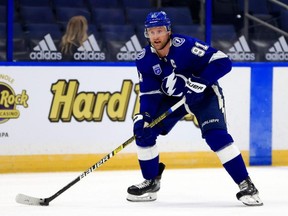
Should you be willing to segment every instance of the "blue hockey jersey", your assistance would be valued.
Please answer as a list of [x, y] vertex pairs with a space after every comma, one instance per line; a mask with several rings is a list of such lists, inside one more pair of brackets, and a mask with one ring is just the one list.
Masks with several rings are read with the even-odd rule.
[[220, 51], [195, 38], [178, 34], [172, 34], [170, 48], [168, 55], [161, 59], [157, 54], [154, 48], [149, 45], [145, 47], [137, 57], [136, 61], [136, 65], [139, 77], [140, 91], [140, 112], [148, 112], [153, 118], [160, 103], [164, 103], [170, 97], [183, 97], [183, 92], [187, 79], [192, 76], [202, 79], [210, 86], [231, 70], [231, 62], [227, 56], [227, 55]]

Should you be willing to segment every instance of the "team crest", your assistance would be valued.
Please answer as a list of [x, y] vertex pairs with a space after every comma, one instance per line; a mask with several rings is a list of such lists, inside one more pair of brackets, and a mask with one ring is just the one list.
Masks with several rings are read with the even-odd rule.
[[185, 41], [185, 39], [183, 38], [178, 37], [174, 37], [172, 41], [172, 44], [176, 47], [178, 47], [182, 45]]
[[153, 66], [153, 70], [156, 75], [160, 75], [162, 72], [161, 68], [159, 64]]

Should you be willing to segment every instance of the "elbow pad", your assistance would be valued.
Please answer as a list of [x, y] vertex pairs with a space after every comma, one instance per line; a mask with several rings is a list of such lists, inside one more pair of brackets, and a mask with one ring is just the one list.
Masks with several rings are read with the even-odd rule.
[[215, 83], [217, 81], [222, 77], [231, 71], [232, 67], [232, 63], [230, 59], [227, 57], [224, 58], [216, 59], [210, 62], [201, 74], [200, 77], [205, 80], [211, 84]]

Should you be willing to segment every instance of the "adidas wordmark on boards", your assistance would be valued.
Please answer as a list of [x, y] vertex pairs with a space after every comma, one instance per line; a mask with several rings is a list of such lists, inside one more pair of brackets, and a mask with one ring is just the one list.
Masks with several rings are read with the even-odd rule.
[[283, 60], [287, 61], [288, 59], [288, 45], [284, 37], [285, 36], [282, 36], [278, 38], [278, 39], [269, 50], [269, 53], [266, 53], [265, 56], [266, 60], [273, 61], [279, 61], [277, 60], [283, 61]]
[[48, 34], [44, 36], [44, 39], [39, 42], [38, 45], [33, 48], [34, 51], [29, 54], [30, 59], [35, 60], [60, 60], [62, 59], [62, 55], [61, 52], [58, 52], [56, 47], [54, 43], [50, 34]]
[[77, 49], [78, 52], [74, 53], [74, 56], [73, 56], [75, 60], [105, 60], [105, 53], [101, 52], [97, 42], [94, 35], [92, 33], [85, 42], [84, 40], [84, 44]]
[[135, 60], [137, 56], [138, 53], [142, 51], [142, 48], [138, 39], [136, 35], [133, 35], [130, 39], [130, 40], [126, 42], [124, 46], [119, 50], [121, 51], [116, 54], [117, 60]]
[[227, 54], [231, 60], [237, 60], [254, 61], [255, 59], [255, 53], [252, 53], [246, 40], [244, 36], [241, 36], [234, 44], [229, 50], [229, 51]]

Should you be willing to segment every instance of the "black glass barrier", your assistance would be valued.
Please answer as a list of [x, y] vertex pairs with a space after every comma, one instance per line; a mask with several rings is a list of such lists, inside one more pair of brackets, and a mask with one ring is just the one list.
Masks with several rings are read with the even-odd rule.
[[[28, 0], [14, 0], [14, 6], [13, 22], [8, 24], [13, 25], [13, 61], [69, 61], [130, 62], [135, 60], [137, 55], [148, 42], [143, 33], [144, 29], [143, 23], [148, 12], [157, 9], [152, 5], [146, 8], [118, 6], [98, 8], [87, 3], [79, 4], [80, 1], [66, 1], [68, 5], [56, 5], [57, 1], [43, 0], [40, 5], [36, 1]], [[254, 62], [288, 61], [288, 38], [256, 23], [250, 23], [249, 30], [249, 37], [245, 37], [243, 31], [243, 5], [236, 5], [235, 1], [225, 1], [227, 5], [220, 1], [212, 1], [211, 45], [227, 54], [234, 61], [238, 62], [249, 61]], [[201, 10], [195, 11], [195, 5], [189, 5], [186, 1], [185, 5], [165, 5], [163, 0], [162, 10], [166, 11], [172, 22], [172, 32], [189, 35], [205, 41], [205, 27], [201, 21]], [[62, 40], [71, 19], [76, 16], [85, 17], [86, 33], [85, 40], [82, 39], [81, 45], [74, 47], [71, 52], [63, 53]], [[0, 61], [6, 61], [7, 52], [7, 7], [4, 0], [0, 0]], [[267, 19], [270, 23], [287, 31], [288, 11], [274, 9], [273, 13], [269, 11], [260, 18]]]
[[[31, 37], [24, 36], [14, 37], [13, 44], [14, 49], [13, 56], [14, 61], [98, 61], [102, 62], [109, 61], [116, 62], [121, 61], [134, 61], [137, 55], [148, 42], [146, 40], [141, 34], [131, 33], [130, 34], [121, 32], [122, 37], [117, 37], [118, 33], [114, 32], [105, 34], [101, 37], [99, 34], [91, 33], [81, 47], [80, 46], [68, 57], [61, 52], [60, 43], [60, 38], [56, 36], [54, 32], [48, 32], [41, 34], [29, 34]], [[247, 38], [243, 35], [238, 35], [234, 32], [229, 30], [233, 29], [233, 26], [229, 25], [213, 25], [211, 45], [227, 54], [233, 61], [288, 61], [288, 51], [287, 38], [283, 36], [279, 35], [267, 39]], [[5, 38], [1, 38], [0, 47], [1, 45], [1, 59], [6, 60], [5, 43]], [[204, 35], [199, 34], [199, 32], [187, 32], [192, 36], [197, 35], [198, 38], [203, 39]], [[188, 30], [192, 26], [187, 26]]]
[[0, 4], [0, 37], [0, 61], [6, 61], [6, 47], [7, 39], [6, 41], [7, 33], [6, 29], [7, 17], [7, 13], [6, 6], [3, 1], [3, 3]]

